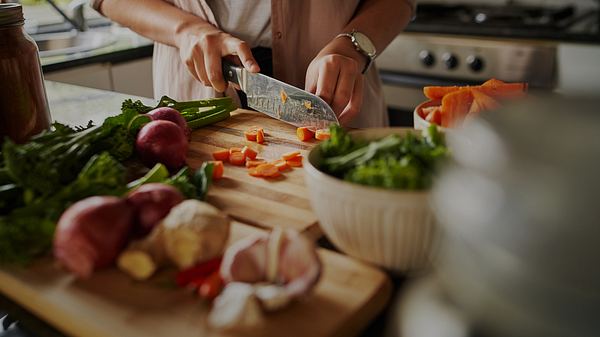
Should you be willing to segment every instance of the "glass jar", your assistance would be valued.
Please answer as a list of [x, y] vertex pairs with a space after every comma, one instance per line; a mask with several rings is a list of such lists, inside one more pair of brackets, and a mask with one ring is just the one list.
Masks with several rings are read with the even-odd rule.
[[19, 4], [7, 3], [9, 4], [0, 4], [0, 145], [7, 136], [17, 143], [24, 143], [32, 136], [48, 128], [51, 120], [45, 90], [37, 46], [35, 42], [24, 30], [24, 20], [22, 8]]

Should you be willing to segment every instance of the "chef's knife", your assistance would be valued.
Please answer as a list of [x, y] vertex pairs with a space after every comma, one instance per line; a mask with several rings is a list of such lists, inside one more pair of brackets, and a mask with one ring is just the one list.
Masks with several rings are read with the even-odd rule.
[[275, 118], [299, 127], [305, 126], [319, 129], [326, 128], [331, 124], [339, 124], [337, 117], [329, 105], [319, 97], [315, 95], [260, 73], [252, 73], [242, 68], [223, 60], [223, 72], [225, 80], [237, 84], [247, 97], [248, 106], [271, 117]]

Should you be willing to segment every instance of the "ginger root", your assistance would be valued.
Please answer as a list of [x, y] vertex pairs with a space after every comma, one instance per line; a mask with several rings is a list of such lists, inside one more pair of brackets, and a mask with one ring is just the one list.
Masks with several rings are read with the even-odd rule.
[[121, 270], [137, 280], [145, 280], [149, 278], [160, 268], [166, 265], [173, 265], [181, 269], [185, 269], [199, 263], [221, 255], [224, 250], [229, 234], [230, 221], [227, 216], [211, 205], [197, 200], [186, 200], [173, 208], [170, 212], [152, 232], [144, 239], [132, 242], [129, 246], [118, 258], [117, 265]]

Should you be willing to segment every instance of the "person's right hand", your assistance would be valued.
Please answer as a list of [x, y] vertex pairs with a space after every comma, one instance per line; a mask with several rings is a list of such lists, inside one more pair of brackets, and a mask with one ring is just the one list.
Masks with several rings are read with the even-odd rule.
[[251, 50], [247, 43], [226, 33], [219, 30], [215, 27], [208, 23], [198, 23], [198, 24], [184, 28], [176, 35], [176, 44], [179, 50], [181, 59], [192, 75], [206, 86], [212, 86], [217, 92], [224, 92], [227, 87], [222, 72], [222, 58], [229, 55], [234, 55], [240, 58], [241, 63], [249, 72], [259, 72], [260, 69], [252, 54]]

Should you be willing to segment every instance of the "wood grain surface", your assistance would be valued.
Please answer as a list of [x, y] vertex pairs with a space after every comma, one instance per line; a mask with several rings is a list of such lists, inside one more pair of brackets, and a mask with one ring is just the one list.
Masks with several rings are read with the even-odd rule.
[[[390, 281], [384, 273], [375, 268], [330, 251], [320, 249], [319, 254], [324, 266], [322, 277], [313, 293], [302, 300], [279, 312], [267, 314], [263, 323], [255, 330], [241, 330], [228, 334], [210, 329], [205, 322], [210, 306], [188, 291], [167, 287], [159, 281], [136, 283], [115, 269], [98, 272], [89, 280], [79, 281], [57, 268], [50, 260], [44, 260], [27, 269], [14, 269], [0, 268], [0, 292], [67, 335], [78, 337], [105, 337], [112, 336], [127, 337], [166, 336], [189, 337], [234, 335], [239, 336], [356, 336], [385, 305], [390, 295]], [[256, 228], [234, 222], [232, 229], [232, 241], [262, 231]]]
[[[246, 167], [240, 167], [226, 164], [224, 178], [216, 182], [210, 189], [208, 201], [241, 222], [265, 228], [280, 227], [312, 232], [314, 237], [322, 235], [317, 225], [317, 219], [310, 206], [302, 168], [295, 168], [276, 179], [263, 179], [250, 176]], [[205, 160], [213, 160], [212, 153], [217, 150], [238, 147], [249, 146], [259, 153], [258, 157], [269, 161], [279, 159], [283, 153], [298, 150], [304, 155], [317, 143], [313, 142], [302, 142], [297, 139], [295, 127], [259, 113], [246, 110], [236, 110], [228, 120], [195, 131], [192, 135], [188, 157], [188, 165], [197, 169]], [[262, 145], [245, 140], [244, 131], [254, 126], [262, 127], [266, 134], [266, 143]]]

